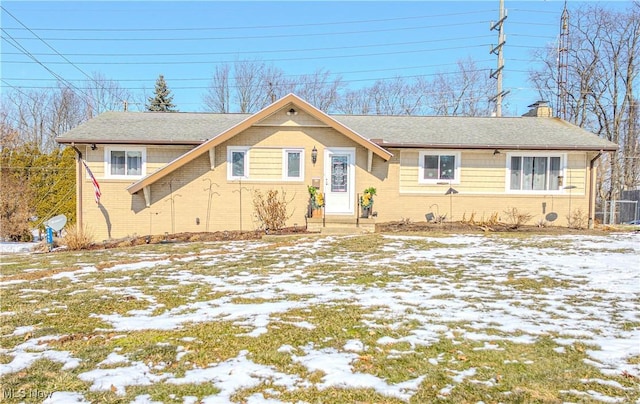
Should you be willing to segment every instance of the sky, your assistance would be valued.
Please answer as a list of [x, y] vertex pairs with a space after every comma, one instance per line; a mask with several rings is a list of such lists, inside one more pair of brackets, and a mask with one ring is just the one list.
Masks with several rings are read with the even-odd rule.
[[[498, 42], [498, 31], [489, 29], [499, 18], [499, 0], [482, 1], [339, 1], [256, 1], [250, 2], [188, 1], [62, 1], [2, 1], [1, 15], [0, 93], [51, 89], [59, 79], [82, 89], [95, 74], [117, 82], [138, 96], [130, 104], [133, 110], [152, 95], [156, 79], [163, 74], [179, 111], [204, 111], [203, 98], [216, 65], [233, 63], [238, 60], [260, 61], [280, 69], [288, 76], [310, 74], [322, 70], [341, 78], [349, 90], [372, 86], [375, 81], [402, 77], [410, 81], [422, 76], [428, 79], [437, 74], [457, 71], [457, 61], [471, 58], [487, 74], [498, 67], [497, 56], [489, 52]], [[505, 1], [506, 8], [503, 89], [509, 92], [503, 102], [503, 114], [522, 115], [539, 97], [527, 79], [528, 70], [538, 67], [532, 52], [557, 46], [564, 1]], [[615, 10], [622, 10], [631, 5], [629, 1], [591, 2]], [[569, 11], [588, 2], [568, 1]]]
[[[104, 301], [130, 299], [141, 303], [140, 309], [117, 313], [108, 305], [96, 305], [103, 310], [91, 315], [109, 325], [92, 336], [113, 351], [95, 349], [94, 355], [75, 355], [73, 344], [55, 343], [66, 336], [46, 333], [57, 327], [46, 327], [29, 315], [17, 327], [3, 327], [3, 337], [17, 337], [0, 352], [10, 360], [0, 364], [0, 376], [30, 369], [40, 358], [61, 364], [62, 371], [68, 371], [63, 389], [52, 394], [43, 403], [89, 403], [75, 377], [89, 384], [90, 391], [113, 391], [120, 397], [135, 385], [161, 389], [168, 385], [213, 384], [220, 392], [206, 397], [184, 396], [183, 403], [231, 403], [233, 395], [244, 389], [256, 389], [245, 401], [249, 404], [273, 404], [287, 402], [276, 399], [278, 387], [293, 393], [307, 389], [372, 389], [381, 395], [409, 402], [424, 382], [444, 373], [451, 379], [437, 393], [444, 400], [464, 382], [492, 389], [500, 381], [490, 377], [491, 359], [481, 368], [476, 359], [459, 365], [451, 351], [422, 349], [447, 340], [463, 354], [463, 341], [471, 341], [475, 350], [505, 350], [505, 363], [525, 376], [527, 367], [539, 359], [513, 347], [545, 341], [560, 357], [584, 346], [585, 361], [594, 371], [568, 372], [568, 378], [583, 383], [558, 394], [567, 402], [579, 401], [621, 403], [625, 392], [638, 390], [620, 384], [621, 374], [638, 377], [639, 370], [632, 357], [637, 357], [640, 329], [628, 325], [638, 323], [638, 275], [635, 263], [640, 252], [640, 234], [630, 232], [593, 235], [538, 236], [515, 241], [508, 237], [477, 235], [435, 237], [386, 235], [382, 247], [367, 256], [339, 248], [345, 237], [312, 238], [266, 247], [266, 241], [244, 241], [209, 243], [203, 248], [189, 251], [189, 256], [141, 249], [119, 255], [127, 261], [98, 269], [83, 259], [75, 266], [52, 259], [52, 268], [24, 270], [28, 279], [0, 280], [0, 289], [38, 308], [36, 315], [61, 316], [96, 289]], [[194, 360], [196, 352], [216, 346], [214, 341], [203, 341], [189, 331], [193, 325], [205, 322], [229, 322], [247, 331], [235, 336], [258, 339], [288, 324], [301, 329], [327, 333], [326, 337], [281, 344], [282, 337], [262, 338], [260, 349], [273, 349], [307, 369], [309, 376], [255, 359], [254, 341], [239, 344], [237, 355], [210, 363]], [[354, 364], [374, 351], [386, 352], [390, 364], [406, 355], [422, 355], [431, 367], [397, 383], [373, 372], [361, 371]], [[344, 336], [323, 328], [315, 316], [299, 317], [307, 308], [340, 306], [347, 302], [366, 312]], [[154, 345], [175, 349], [175, 363], [194, 364], [178, 376], [161, 355], [137, 356], [126, 350], [136, 340], [148, 351]], [[181, 305], [169, 308], [155, 297], [179, 286], [200, 284]], [[365, 258], [381, 282], [358, 282]], [[372, 329], [381, 336], [372, 344], [360, 338], [356, 328]], [[157, 403], [147, 394], [139, 394], [132, 403]], [[265, 266], [238, 268], [238, 262], [273, 263]], [[49, 297], [61, 289], [71, 304]], [[422, 265], [436, 270], [430, 276], [414, 270]], [[17, 311], [0, 311], [0, 319], [21, 315]], [[541, 286], [521, 287], [519, 282], [541, 282]], [[140, 275], [154, 271], [147, 281], [140, 283]], [[517, 391], [500, 389], [506, 398]], [[328, 268], [322, 274], [313, 267]], [[146, 330], [155, 330], [159, 333], [141, 334]]]

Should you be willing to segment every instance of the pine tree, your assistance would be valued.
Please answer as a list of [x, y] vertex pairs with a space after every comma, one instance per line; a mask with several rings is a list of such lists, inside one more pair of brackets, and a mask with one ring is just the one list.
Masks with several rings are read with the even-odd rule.
[[175, 106], [172, 102], [173, 96], [168, 88], [163, 75], [159, 75], [158, 79], [156, 81], [155, 86], [154, 97], [149, 97], [148, 100], [149, 103], [146, 107], [148, 111], [172, 112], [176, 112]]

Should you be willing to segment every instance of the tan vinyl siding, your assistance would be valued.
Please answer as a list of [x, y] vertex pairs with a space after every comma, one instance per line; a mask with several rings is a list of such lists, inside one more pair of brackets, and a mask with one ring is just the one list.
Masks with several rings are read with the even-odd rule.
[[565, 193], [570, 191], [574, 195], [585, 195], [587, 191], [587, 171], [586, 169], [588, 165], [587, 158], [585, 153], [572, 153], [567, 155], [568, 163], [567, 165], [566, 178], [564, 178], [563, 187], [576, 187], [574, 188], [565, 188]]
[[460, 192], [471, 193], [502, 193], [505, 191], [506, 165], [506, 160], [504, 154], [493, 155], [493, 151], [483, 151], [479, 152], [463, 152], [461, 159], [461, 183], [457, 188]]
[[146, 174], [149, 174], [157, 170], [162, 167], [168, 162], [173, 160], [177, 158], [183, 154], [187, 151], [191, 149], [190, 147], [146, 147], [147, 157], [147, 168]]
[[283, 174], [282, 168], [283, 160], [283, 149], [275, 148], [252, 148], [249, 152], [249, 180], [264, 181], [273, 181], [282, 180]]

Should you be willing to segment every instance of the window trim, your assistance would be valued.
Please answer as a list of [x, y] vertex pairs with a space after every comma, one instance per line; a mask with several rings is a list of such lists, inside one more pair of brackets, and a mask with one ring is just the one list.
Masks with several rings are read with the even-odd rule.
[[[418, 183], [423, 184], [444, 184], [442, 183], [451, 184], [460, 184], [461, 180], [461, 152], [452, 150], [424, 150], [419, 152], [418, 171]], [[424, 172], [425, 168], [424, 164], [425, 156], [454, 156], [455, 162], [454, 175], [454, 179], [424, 179]], [[439, 166], [437, 171], [440, 172]], [[439, 157], [438, 162], [441, 161]]]
[[[285, 181], [304, 181], [305, 176], [304, 169], [305, 162], [304, 155], [304, 148], [286, 148], [282, 150], [282, 179]], [[288, 176], [288, 165], [289, 161], [288, 157], [290, 153], [300, 153], [300, 167], [299, 176], [295, 177]]]
[[[231, 181], [235, 180], [248, 179], [249, 177], [249, 155], [250, 147], [244, 146], [227, 146], [227, 179]], [[233, 176], [233, 164], [232, 157], [234, 152], [244, 152], [244, 176]]]
[[[109, 146], [105, 147], [104, 158], [105, 165], [104, 172], [104, 178], [113, 179], [127, 179], [125, 180], [138, 179], [143, 178], [146, 174], [146, 168], [147, 160], [146, 151], [147, 151], [145, 147], [131, 147]], [[126, 174], [126, 152], [141, 152], [141, 175], [130, 175]], [[111, 174], [111, 153], [114, 151], [125, 151], [125, 174]]]
[[511, 194], [522, 194], [526, 195], [545, 194], [561, 194], [565, 193], [566, 180], [563, 180], [563, 184], [559, 185], [559, 189], [555, 190], [548, 189], [540, 190], [511, 189], [511, 167], [512, 157], [543, 157], [547, 159], [547, 184], [544, 185], [548, 188], [550, 177], [549, 173], [551, 168], [550, 162], [550, 158], [555, 157], [560, 157], [560, 175], [563, 179], [567, 179], [567, 153], [561, 153], [529, 152], [508, 152], [506, 156], [505, 183], [505, 192]]

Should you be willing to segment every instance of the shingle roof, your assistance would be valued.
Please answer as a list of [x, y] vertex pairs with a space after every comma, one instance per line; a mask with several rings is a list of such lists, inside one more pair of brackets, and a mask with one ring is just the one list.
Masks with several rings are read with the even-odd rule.
[[550, 149], [617, 150], [617, 145], [579, 127], [557, 118], [531, 117], [469, 117], [425, 116], [332, 116], [337, 120], [364, 136], [384, 147], [422, 147], [451, 148], [502, 148], [525, 149]]
[[[389, 116], [367, 115], [331, 115], [332, 118], [364, 137], [383, 147], [481, 148], [580, 150], [617, 150], [617, 145], [558, 118], [528, 117], [500, 117]], [[106, 112], [56, 138], [59, 143], [166, 144], [200, 144], [248, 118], [252, 114], [117, 112]]]
[[67, 132], [60, 137], [56, 139], [59, 143], [109, 143], [118, 144], [125, 143], [148, 144], [200, 144], [246, 119], [250, 114], [179, 113], [147, 112], [124, 112], [108, 111]]

